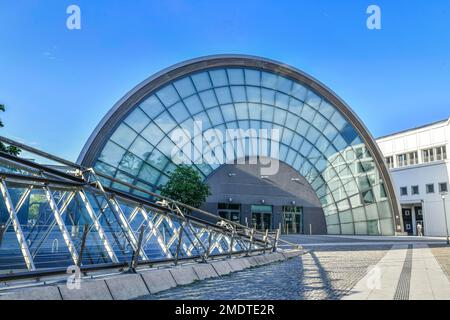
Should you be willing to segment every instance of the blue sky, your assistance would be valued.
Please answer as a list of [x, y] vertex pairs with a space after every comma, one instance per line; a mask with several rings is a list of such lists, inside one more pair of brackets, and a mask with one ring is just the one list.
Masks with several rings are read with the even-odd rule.
[[[177, 0], [154, 1], [150, 0], [27, 0], [0, 0], [0, 103], [7, 105], [7, 113], [0, 115], [6, 126], [0, 130], [0, 134], [32, 145], [74, 161], [95, 126], [116, 101], [137, 84], [154, 73], [177, 62], [199, 56], [222, 53], [239, 53], [257, 55], [288, 63], [318, 78], [348, 103], [364, 122], [375, 137], [450, 117], [450, 1], [362, 0], [347, 1], [303, 0], [283, 1], [251, 0], [247, 1]], [[367, 30], [366, 25], [366, 9], [371, 3], [380, 6], [382, 15], [382, 30]], [[66, 8], [72, 4], [79, 5], [82, 15], [82, 30], [71, 30], [66, 29]]]

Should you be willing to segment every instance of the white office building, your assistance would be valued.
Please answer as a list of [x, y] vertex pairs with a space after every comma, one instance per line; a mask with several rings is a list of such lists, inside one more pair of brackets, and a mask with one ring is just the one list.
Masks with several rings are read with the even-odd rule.
[[445, 223], [444, 200], [447, 214], [447, 224], [450, 224], [450, 198], [448, 194], [450, 175], [450, 161], [447, 155], [450, 145], [450, 118], [417, 128], [403, 131], [379, 138], [377, 142], [384, 156], [391, 173], [402, 209], [404, 232], [410, 235], [417, 235], [417, 226], [420, 222], [423, 227], [423, 234], [429, 236], [445, 236], [446, 230]]

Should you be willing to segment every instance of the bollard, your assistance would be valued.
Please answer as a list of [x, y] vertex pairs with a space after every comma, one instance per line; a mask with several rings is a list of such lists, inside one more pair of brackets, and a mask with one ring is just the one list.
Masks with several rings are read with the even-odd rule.
[[263, 253], [265, 254], [267, 249], [268, 239], [268, 234], [269, 230], [267, 229], [266, 229], [264, 239], [264, 248]]
[[281, 228], [280, 230], [280, 226], [277, 230], [273, 244], [272, 252], [276, 252], [277, 251], [277, 247], [280, 236]]
[[3, 237], [6, 230], [6, 226], [5, 224], [1, 224], [0, 227], [0, 248], [2, 245]]
[[252, 248], [253, 240], [254, 230], [253, 227], [250, 231], [250, 235], [249, 244], [246, 256], [249, 256]]
[[81, 245], [80, 250], [78, 257], [77, 266], [80, 267], [81, 267], [82, 263], [82, 260], [85, 247], [86, 243], [87, 236], [89, 231], [89, 227], [86, 223], [86, 225], [84, 225], [84, 229], [83, 232]]

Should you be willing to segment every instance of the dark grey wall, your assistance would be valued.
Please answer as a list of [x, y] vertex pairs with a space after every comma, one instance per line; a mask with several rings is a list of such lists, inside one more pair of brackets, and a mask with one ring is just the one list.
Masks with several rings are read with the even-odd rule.
[[275, 228], [281, 221], [282, 205], [293, 205], [303, 207], [303, 212], [304, 232], [309, 233], [311, 223], [312, 234], [326, 234], [326, 227], [325, 220], [321, 204], [315, 192], [306, 180], [297, 172], [287, 164], [280, 162], [278, 173], [275, 175], [262, 178], [260, 174], [261, 164], [228, 164], [223, 166], [214, 172], [206, 181], [210, 186], [212, 195], [208, 197], [202, 209], [213, 213], [217, 212], [217, 203], [230, 203], [229, 199], [232, 199], [231, 203], [241, 204], [241, 223], [246, 224], [246, 217], [248, 223], [251, 227], [251, 204], [258, 204], [273, 205], [273, 219], [272, 223]]

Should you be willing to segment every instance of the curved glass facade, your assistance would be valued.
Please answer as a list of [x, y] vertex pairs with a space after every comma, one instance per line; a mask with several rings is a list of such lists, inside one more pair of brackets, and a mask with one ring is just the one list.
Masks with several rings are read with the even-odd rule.
[[[357, 234], [390, 235], [394, 234], [393, 212], [379, 167], [370, 151], [360, 134], [340, 110], [324, 97], [307, 85], [273, 71], [251, 67], [223, 66], [194, 71], [168, 81], [148, 94], [129, 109], [97, 152], [93, 164], [95, 169], [148, 190], [155, 191], [168, 180], [167, 174], [176, 167], [172, 154], [178, 142], [172, 140], [171, 133], [179, 128], [191, 130], [192, 144], [195, 138], [194, 133], [202, 134], [209, 129], [216, 129], [225, 134], [226, 129], [279, 129], [279, 159], [298, 171], [312, 186], [322, 204], [329, 234]], [[218, 161], [213, 164], [202, 163], [194, 158], [192, 164], [204, 179], [220, 166], [221, 157], [217, 156]], [[252, 156], [252, 138], [241, 136], [241, 146], [245, 156]], [[200, 155], [213, 146], [205, 144], [203, 150], [197, 150]], [[224, 138], [216, 137], [218, 142], [226, 149]], [[197, 127], [197, 121], [201, 121], [202, 128]], [[113, 183], [112, 187], [124, 188]]]

